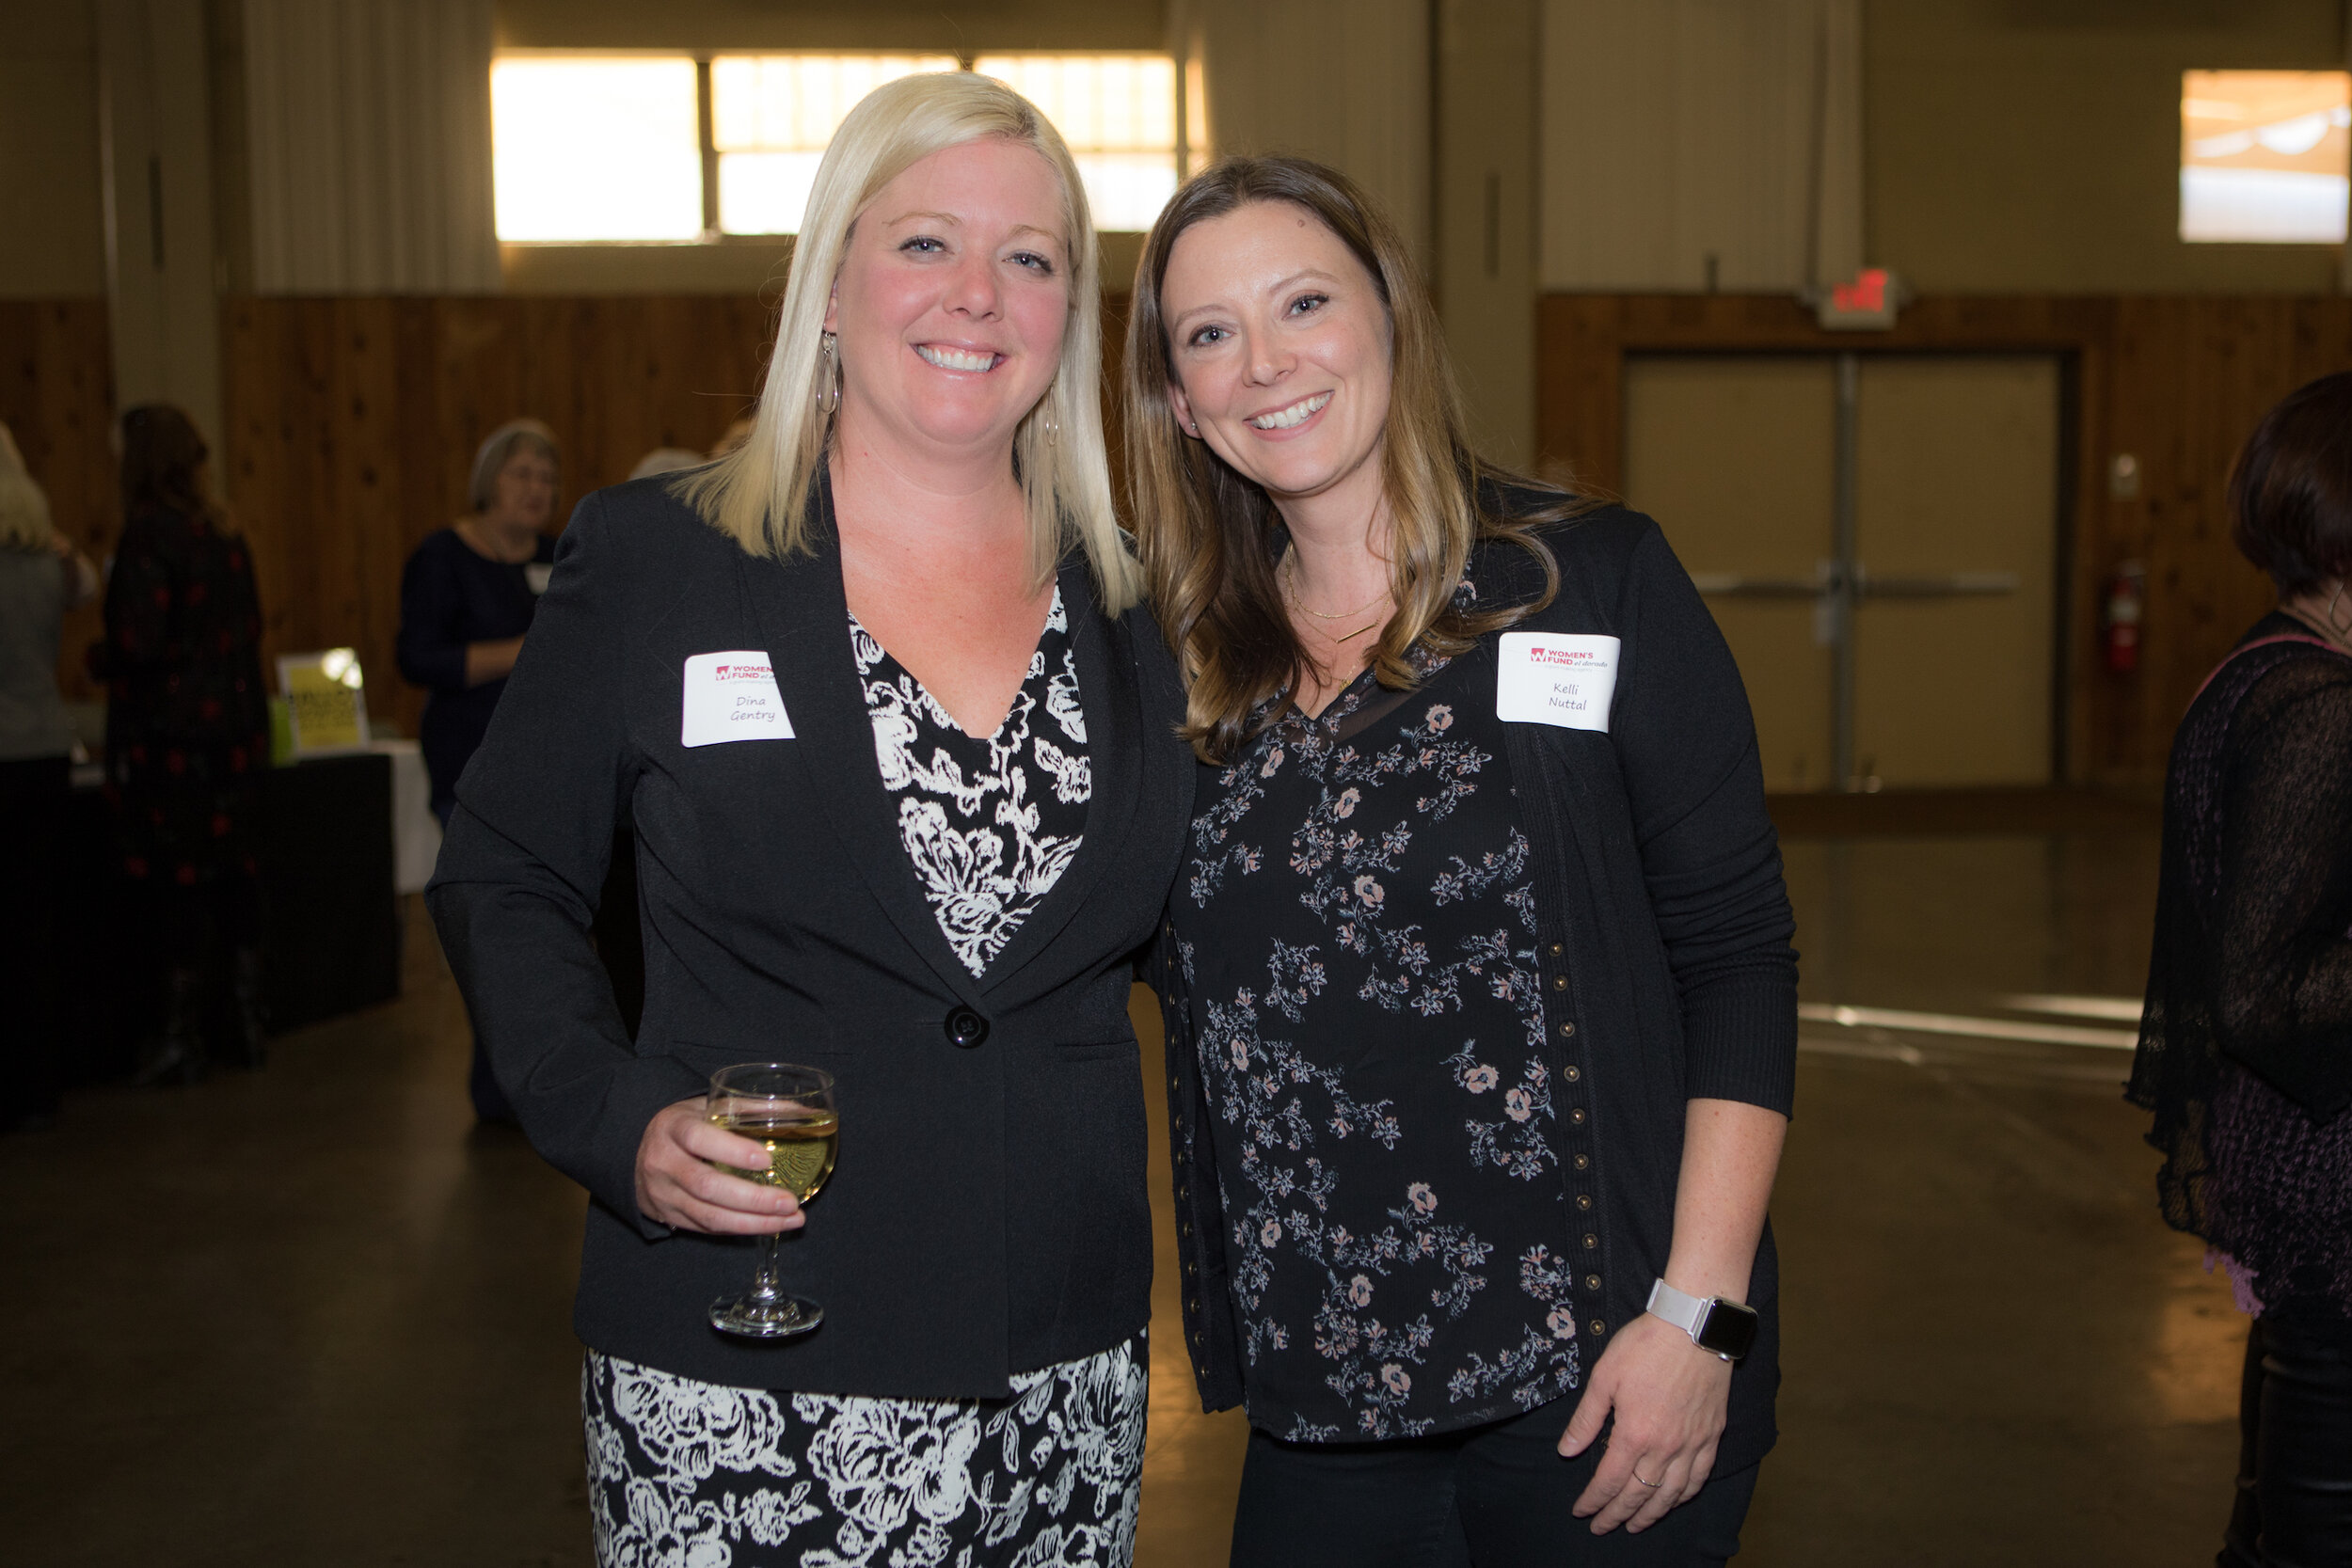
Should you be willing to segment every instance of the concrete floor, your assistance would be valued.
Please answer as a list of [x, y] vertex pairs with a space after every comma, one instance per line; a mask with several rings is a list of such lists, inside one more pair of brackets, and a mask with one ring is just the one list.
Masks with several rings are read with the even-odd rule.
[[[101, 1089], [74, 1097], [56, 1130], [0, 1141], [0, 1185], [16, 1196], [0, 1221], [0, 1562], [33, 1564], [587, 1564], [575, 1407], [579, 1353], [567, 1322], [582, 1197], [511, 1134], [473, 1128], [463, 1099], [463, 1017], [427, 927], [413, 920], [405, 1000], [284, 1038], [269, 1071], [167, 1095]], [[2192, 1243], [2159, 1225], [2139, 1115], [2119, 1101], [2124, 1052], [1820, 1023], [1807, 1026], [1797, 1121], [1774, 1207], [1787, 1288], [1783, 1441], [1765, 1466], [1740, 1561], [1760, 1564], [2180, 1564], [2210, 1561], [2229, 1492], [2241, 1323]], [[2153, 903], [2153, 837], [2129, 823], [2048, 836], [1792, 840], [1788, 849], [1809, 1002], [2020, 1019], [2009, 992], [2137, 994]], [[1202, 1418], [1172, 1331], [1157, 1338], [1139, 1560], [1147, 1568], [1221, 1562], [1242, 1432], [1234, 1417]], [[1160, 1318], [1173, 1326], [1172, 1259], [1161, 1193]]]

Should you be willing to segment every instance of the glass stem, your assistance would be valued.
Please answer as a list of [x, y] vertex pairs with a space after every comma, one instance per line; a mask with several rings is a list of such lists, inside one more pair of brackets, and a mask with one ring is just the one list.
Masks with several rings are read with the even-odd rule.
[[758, 1237], [757, 1262], [752, 1291], [754, 1297], [765, 1303], [781, 1299], [784, 1293], [780, 1276], [779, 1253], [781, 1234], [770, 1234]]

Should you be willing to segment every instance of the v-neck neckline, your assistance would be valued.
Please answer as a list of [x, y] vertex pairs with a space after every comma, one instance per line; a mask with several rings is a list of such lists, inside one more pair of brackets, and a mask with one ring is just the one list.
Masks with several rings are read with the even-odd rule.
[[794, 746], [772, 748], [772, 766], [790, 774], [844, 847], [857, 875], [888, 919], [949, 995], [970, 1006], [993, 1007], [1026, 1002], [1050, 970], [1036, 961], [1095, 895], [1104, 876], [1120, 858], [1147, 796], [1141, 788], [1149, 742], [1141, 724], [1141, 694], [1126, 626], [1099, 611], [1085, 562], [1073, 556], [1056, 574], [1088, 721], [1093, 788], [1078, 852], [1057, 883], [978, 978], [956, 957], [902, 848], [895, 800], [877, 768], [875, 735], [845, 630], [849, 612], [832, 519], [830, 485], [820, 481], [808, 499], [813, 546], [806, 559], [740, 555], [737, 562], [746, 616], [774, 657], [775, 673], [798, 737]]
[[895, 655], [858, 617], [853, 610], [847, 610], [851, 635], [867, 638], [891, 667], [907, 677], [930, 709], [939, 715], [958, 736], [977, 744], [993, 745], [1002, 736], [1019, 708], [1021, 699], [1038, 670], [1038, 657], [1052, 634], [1057, 612], [1064, 623], [1064, 636], [1068, 635], [1068, 618], [1058, 580], [1057, 578], [1046, 614], [1028, 656], [1022, 678], [996, 726], [987, 736], [975, 736], [962, 725], [919, 677]]

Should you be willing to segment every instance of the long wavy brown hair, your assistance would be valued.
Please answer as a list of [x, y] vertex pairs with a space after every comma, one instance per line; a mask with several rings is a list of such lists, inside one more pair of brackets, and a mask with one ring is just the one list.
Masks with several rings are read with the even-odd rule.
[[[1558, 592], [1558, 564], [1537, 531], [1586, 508], [1588, 501], [1487, 463], [1470, 447], [1462, 404], [1435, 311], [1400, 233], [1365, 193], [1342, 173], [1300, 157], [1230, 157], [1205, 169], [1177, 191], [1148, 235], [1135, 282], [1125, 360], [1126, 439], [1137, 542], [1152, 601], [1188, 686], [1185, 736], [1204, 762], [1219, 763], [1289, 711], [1312, 665], [1285, 608], [1276, 574], [1289, 537], [1270, 496], [1179, 427], [1168, 392], [1176, 383], [1161, 287], [1176, 241], [1189, 227], [1257, 202], [1286, 202], [1304, 210], [1339, 238], [1371, 277], [1392, 327], [1392, 391], [1382, 432], [1381, 474], [1389, 514], [1392, 613], [1370, 659], [1381, 686], [1408, 690], [1418, 678], [1407, 656], [1416, 648], [1449, 657], [1548, 605]], [[1504, 540], [1530, 552], [1545, 575], [1541, 595], [1514, 605], [1463, 609], [1454, 601], [1471, 549], [1479, 540]], [[1553, 493], [1557, 502], [1504, 516], [1492, 504], [1498, 483]]]

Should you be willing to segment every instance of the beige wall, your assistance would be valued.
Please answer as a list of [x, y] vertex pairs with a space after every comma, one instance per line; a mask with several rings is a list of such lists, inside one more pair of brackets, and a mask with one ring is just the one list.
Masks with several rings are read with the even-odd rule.
[[1211, 135], [1216, 153], [1294, 153], [1323, 161], [1347, 172], [1381, 203], [1426, 268], [1431, 251], [1431, 0], [1175, 0], [1170, 13], [1179, 35], [1199, 47], [1204, 65]]
[[2177, 238], [2180, 73], [2186, 69], [2333, 69], [2344, 65], [2341, 0], [1868, 0], [1864, 22], [1867, 255], [1927, 293], [2332, 293], [2338, 254], [2333, 246], [2183, 245]]
[[99, 103], [94, 8], [88, 0], [46, 0], [10, 8], [5, 49], [0, 49], [0, 298], [94, 297], [106, 293], [104, 241], [100, 188]]
[[1438, 0], [1433, 272], [1437, 296], [1477, 447], [1489, 459], [1521, 468], [1534, 463], [1536, 136], [1534, 94], [1540, 26], [1536, 0]]

